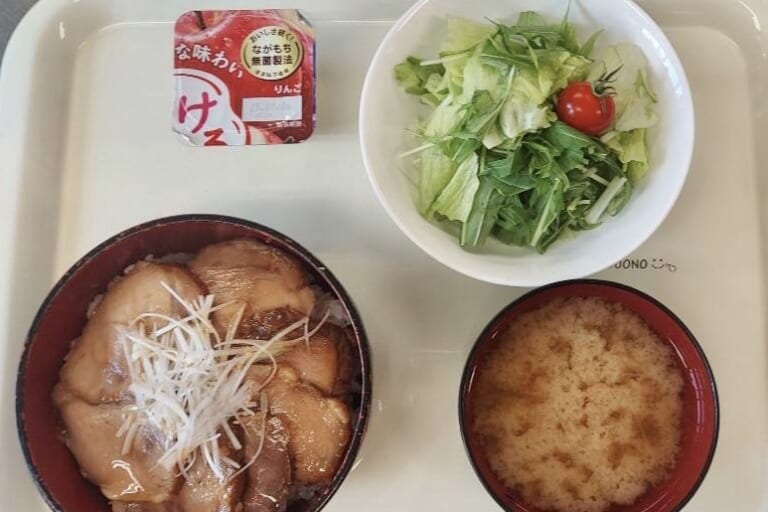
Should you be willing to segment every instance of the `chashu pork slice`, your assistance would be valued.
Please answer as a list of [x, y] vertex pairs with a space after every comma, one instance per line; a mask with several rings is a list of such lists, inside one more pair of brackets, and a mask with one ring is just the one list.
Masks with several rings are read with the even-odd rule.
[[[222, 482], [205, 461], [202, 455], [198, 454], [194, 464], [188, 473], [188, 477], [181, 489], [177, 498], [180, 510], [184, 512], [238, 512], [245, 481], [245, 477], [242, 473], [232, 478], [237, 469], [222, 463], [219, 470], [226, 479]], [[240, 462], [241, 456], [227, 443], [218, 443], [221, 456]]]
[[172, 501], [164, 503], [150, 503], [113, 501], [111, 504], [112, 512], [185, 512], [174, 499]]
[[[199, 453], [194, 463], [188, 472], [188, 476], [177, 493], [162, 503], [136, 502], [128, 502], [112, 501], [112, 512], [238, 512], [242, 510], [240, 503], [244, 488], [245, 476], [242, 474], [232, 477], [236, 470], [222, 462], [220, 468], [225, 480], [220, 481], [218, 476], [209, 467]], [[239, 462], [240, 456], [228, 443], [219, 443], [220, 454]]]
[[123, 349], [119, 340], [117, 326], [126, 326], [143, 313], [153, 313], [170, 316], [180, 316], [184, 314], [183, 308], [161, 284], [165, 283], [187, 301], [193, 301], [205, 292], [193, 275], [182, 266], [144, 262], [140, 262], [108, 289], [87, 323], [82, 335], [75, 343], [61, 371], [60, 379], [73, 393], [92, 404], [130, 399], [125, 390], [129, 384]]
[[279, 418], [285, 426], [288, 434], [288, 449], [293, 465], [293, 480], [307, 485], [328, 483], [337, 471], [351, 436], [351, 428], [349, 411], [346, 405], [338, 399], [326, 397], [313, 386], [300, 381], [296, 371], [285, 365], [280, 365], [274, 377], [268, 381], [272, 369], [269, 365], [254, 365], [249, 371], [248, 378], [253, 381], [256, 395], [265, 392], [270, 414]]
[[278, 362], [289, 366], [295, 370], [300, 380], [314, 386], [325, 394], [332, 396], [342, 396], [348, 392], [350, 383], [355, 373], [355, 368], [351, 343], [344, 330], [334, 325], [326, 323], [319, 330], [307, 343], [300, 343], [289, 351], [282, 354], [277, 358]]
[[287, 506], [291, 476], [291, 462], [288, 449], [288, 431], [279, 417], [271, 416], [265, 411], [261, 411], [252, 416], [241, 419], [244, 445], [244, 460], [246, 464], [255, 457], [254, 463], [247, 469], [247, 476], [243, 504], [243, 512], [284, 512]]
[[[244, 313], [236, 332], [238, 336], [264, 338], [259, 329], [264, 323], [262, 316], [276, 310], [295, 312], [298, 318], [308, 315], [314, 307], [315, 296], [309, 285], [306, 275], [298, 262], [276, 248], [251, 240], [234, 240], [204, 247], [189, 264], [190, 269], [208, 288], [215, 298], [217, 304], [232, 303], [214, 314], [214, 321], [221, 334], [225, 333], [240, 309], [244, 307]], [[290, 325], [292, 316], [286, 319], [274, 318], [270, 321], [276, 329]], [[278, 325], [283, 319], [286, 323]]]
[[54, 389], [53, 400], [59, 411], [65, 427], [65, 442], [74, 456], [84, 476], [99, 487], [109, 500], [162, 503], [170, 499], [177, 485], [176, 467], [165, 467], [157, 463], [163, 454], [163, 439], [161, 433], [147, 427], [138, 428], [128, 453], [122, 454], [123, 437], [116, 436], [124, 422], [126, 412], [124, 406], [113, 404], [92, 405], [76, 396], [60, 383]]

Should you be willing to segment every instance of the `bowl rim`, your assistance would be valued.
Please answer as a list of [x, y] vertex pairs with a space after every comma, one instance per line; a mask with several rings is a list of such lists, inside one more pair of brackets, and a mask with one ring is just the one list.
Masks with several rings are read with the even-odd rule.
[[359, 312], [348, 292], [327, 266], [302, 245], [277, 230], [249, 220], [227, 215], [191, 213], [161, 217], [146, 221], [123, 230], [101, 242], [74, 263], [56, 282], [40, 305], [25, 338], [18, 368], [15, 390], [15, 408], [17, 433], [27, 468], [40, 494], [53, 512], [67, 512], [48, 488], [32, 458], [27, 439], [24, 414], [24, 389], [28, 359], [32, 342], [50, 306], [73, 275], [79, 271], [104, 250], [121, 240], [155, 228], [159, 225], [180, 224], [191, 222], [203, 222], [238, 226], [261, 233], [279, 241], [306, 260], [301, 262], [304, 267], [310, 262], [313, 271], [328, 281], [348, 312], [360, 348], [361, 380], [362, 384], [360, 404], [356, 420], [352, 427], [352, 434], [342, 462], [322, 497], [310, 511], [321, 512], [344, 482], [355, 464], [368, 427], [372, 397], [372, 367], [370, 343]]
[[[674, 47], [662, 29], [647, 12], [633, 0], [620, 0], [648, 26], [652, 27], [655, 37], [666, 51], [671, 67], [677, 72], [681, 94], [680, 99], [684, 104], [683, 109], [687, 118], [685, 123], [691, 128], [682, 140], [677, 141], [676, 146], [682, 149], [682, 172], [663, 207], [655, 209], [657, 216], [653, 222], [649, 222], [636, 238], [621, 251], [622, 256], [609, 258], [584, 270], [576, 272], [564, 270], [553, 280], [545, 277], [537, 278], [489, 270], [482, 265], [477, 268], [468, 268], [444, 251], [425, 241], [397, 209], [384, 193], [374, 170], [377, 166], [370, 157], [367, 141], [370, 114], [367, 105], [374, 93], [373, 72], [386, 51], [398, 34], [425, 5], [439, 0], [419, 0], [401, 15], [385, 35], [374, 54], [368, 67], [361, 91], [358, 110], [359, 144], [366, 172], [377, 199], [390, 218], [408, 239], [434, 260], [455, 271], [472, 278], [493, 284], [522, 287], [538, 287], [561, 281], [583, 278], [607, 268], [631, 254], [651, 237], [664, 222], [677, 202], [687, 180], [693, 160], [693, 154], [696, 136], [695, 112], [690, 84], [684, 67]], [[515, 262], [515, 256], [504, 255], [512, 267]], [[651, 165], [650, 172], [657, 166]], [[433, 229], [440, 229], [431, 223]]]
[[692, 498], [697, 492], [707, 475], [715, 455], [719, 439], [720, 421], [720, 407], [717, 386], [711, 366], [701, 345], [690, 330], [675, 313], [657, 299], [646, 293], [626, 284], [600, 279], [587, 278], [561, 281], [553, 283], [528, 291], [502, 308], [487, 324], [474, 342], [466, 360], [460, 383], [458, 397], [458, 412], [459, 426], [466, 456], [469, 460], [476, 476], [488, 494], [504, 511], [509, 510], [503, 499], [494, 492], [491, 486], [482, 475], [475, 456], [470, 447], [468, 436], [468, 413], [466, 403], [470, 380], [475, 367], [478, 350], [490, 339], [489, 335], [497, 322], [501, 320], [521, 304], [540, 294], [554, 289], [585, 285], [612, 288], [632, 294], [656, 307], [682, 330], [690, 344], [696, 351], [706, 372], [708, 385], [713, 397], [713, 432], [706, 460], [695, 482], [682, 498], [669, 512], [679, 512]]

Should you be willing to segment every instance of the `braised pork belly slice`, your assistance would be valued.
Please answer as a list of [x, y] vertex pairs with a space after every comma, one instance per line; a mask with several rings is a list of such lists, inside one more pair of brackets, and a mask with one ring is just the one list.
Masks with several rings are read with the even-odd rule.
[[[275, 309], [261, 312], [251, 315], [242, 325], [243, 330], [247, 333], [250, 338], [261, 340], [267, 340], [271, 339], [281, 331], [294, 324], [306, 317], [306, 314], [294, 309], [290, 307], [282, 307]], [[291, 339], [299, 337], [304, 334], [304, 328], [302, 327], [286, 334], [285, 338]]]
[[258, 454], [253, 464], [248, 468], [243, 502], [244, 512], [282, 512], [286, 510], [291, 476], [291, 462], [288, 449], [288, 432], [280, 419], [265, 412], [258, 412], [256, 415], [241, 419], [244, 445], [244, 459], [246, 464]]
[[[75, 394], [91, 404], [120, 401], [127, 398], [126, 388], [130, 384], [122, 348], [118, 335], [117, 326], [126, 326], [144, 312], [172, 316], [185, 314], [183, 308], [161, 284], [165, 283], [186, 301], [195, 301], [204, 291], [194, 276], [181, 266], [141, 262], [108, 289], [87, 323], [82, 335], [75, 343], [61, 371], [61, 381]], [[159, 319], [156, 325], [164, 325]]]
[[158, 462], [163, 453], [163, 440], [160, 433], [148, 427], [139, 427], [127, 454], [122, 453], [123, 438], [117, 435], [126, 418], [124, 406], [111, 404], [92, 405], [77, 397], [59, 383], [54, 391], [53, 399], [60, 412], [65, 428], [65, 441], [77, 461], [83, 475], [99, 487], [104, 495], [111, 500], [139, 502], [161, 503], [169, 500], [177, 486], [176, 467], [165, 467]]
[[[234, 512], [239, 511], [239, 506], [243, 491], [246, 476], [242, 473], [232, 478], [237, 470], [221, 462], [220, 471], [225, 478], [222, 482], [209, 466], [202, 455], [198, 453], [197, 457], [177, 497], [177, 501], [182, 512]], [[237, 452], [227, 443], [220, 443], [219, 448], [221, 456], [229, 458], [237, 462], [241, 462], [241, 454]]]
[[[222, 482], [205, 461], [202, 455], [198, 453], [195, 462], [188, 471], [188, 477], [183, 483], [177, 494], [170, 496], [168, 500], [162, 503], [132, 502], [112, 502], [112, 512], [240, 512], [241, 508], [240, 502], [243, 492], [245, 477], [243, 473], [230, 479], [236, 470], [222, 462], [220, 466], [222, 474], [226, 479]], [[240, 463], [240, 453], [236, 452], [228, 443], [220, 443], [219, 447], [221, 456], [227, 457]]]
[[351, 343], [343, 329], [331, 324], [326, 323], [310, 339], [308, 343], [301, 343], [294, 348], [278, 357], [278, 362], [289, 366], [295, 370], [300, 380], [314, 386], [325, 394], [332, 396], [341, 396], [349, 392], [350, 382], [354, 374], [354, 364]]
[[207, 246], [189, 264], [190, 268], [215, 296], [217, 304], [232, 303], [215, 313], [214, 320], [218, 330], [223, 336], [241, 308], [245, 308], [236, 332], [239, 337], [257, 337], [259, 326], [263, 324], [260, 315], [270, 311], [286, 308], [298, 312], [301, 317], [308, 315], [314, 307], [315, 295], [309, 287], [307, 277], [298, 263], [278, 249], [250, 240], [235, 240]]
[[164, 503], [159, 503], [125, 502], [115, 501], [111, 503], [112, 512], [185, 512], [176, 501], [172, 501]]
[[311, 385], [301, 382], [296, 371], [285, 365], [279, 366], [277, 373], [263, 388], [259, 387], [269, 378], [272, 368], [266, 365], [254, 365], [249, 371], [248, 378], [252, 380], [257, 394], [262, 392], [266, 394], [270, 413], [282, 421], [288, 433], [288, 448], [293, 464], [293, 481], [305, 484], [326, 484], [332, 479], [340, 464], [351, 435], [350, 415], [347, 406], [338, 399], [325, 397], [320, 391]]

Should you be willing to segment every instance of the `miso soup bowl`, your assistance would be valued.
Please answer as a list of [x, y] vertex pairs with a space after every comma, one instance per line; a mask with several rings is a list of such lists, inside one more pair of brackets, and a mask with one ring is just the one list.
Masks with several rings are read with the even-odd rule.
[[621, 284], [596, 280], [576, 280], [552, 284], [532, 291], [511, 303], [493, 318], [477, 339], [466, 364], [461, 382], [459, 402], [460, 427], [466, 450], [475, 472], [487, 491], [504, 510], [511, 512], [542, 512], [524, 501], [520, 495], [507, 487], [494, 473], [484, 455], [480, 439], [473, 431], [471, 412], [473, 408], [473, 384], [483, 361], [493, 348], [497, 339], [518, 316], [541, 307], [555, 298], [594, 297], [621, 304], [638, 315], [662, 340], [673, 348], [684, 382], [682, 393], [683, 404], [680, 451], [676, 464], [666, 479], [646, 492], [631, 505], [612, 507], [608, 512], [675, 512], [680, 510], [693, 496], [704, 479], [714, 455], [717, 442], [719, 426], [719, 407], [715, 381], [709, 364], [700, 346], [692, 334], [677, 316], [657, 300], [642, 292]]
[[18, 432], [28, 467], [41, 493], [52, 510], [59, 512], [110, 512], [111, 508], [97, 487], [83, 477], [74, 458], [61, 439], [61, 427], [51, 394], [72, 341], [80, 335], [85, 324], [88, 307], [96, 296], [105, 292], [109, 283], [128, 266], [149, 256], [160, 257], [167, 254], [193, 253], [210, 244], [237, 238], [249, 238], [275, 247], [291, 255], [302, 264], [313, 283], [339, 300], [351, 323], [350, 328], [355, 346], [354, 354], [361, 369], [361, 389], [356, 395], [352, 418], [353, 434], [337, 472], [328, 486], [313, 498], [289, 508], [289, 512], [316, 512], [324, 507], [341, 485], [353, 465], [365, 432], [371, 397], [371, 370], [368, 341], [359, 315], [350, 297], [328, 268], [302, 246], [279, 232], [249, 221], [216, 215], [187, 215], [159, 219], [139, 225], [117, 234], [92, 250], [70, 268], [53, 288], [40, 307], [28, 334], [19, 369], [16, 394]]

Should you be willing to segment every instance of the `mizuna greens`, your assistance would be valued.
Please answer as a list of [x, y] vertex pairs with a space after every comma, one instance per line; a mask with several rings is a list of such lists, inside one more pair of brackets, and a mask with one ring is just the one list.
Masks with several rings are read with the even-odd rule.
[[[645, 131], [658, 121], [652, 105], [657, 101], [647, 79], [645, 58], [639, 48], [628, 44], [614, 45], [591, 57], [600, 31], [581, 43], [569, 21], [551, 24], [535, 12], [523, 12], [513, 26], [496, 23], [480, 24], [463, 19], [449, 18], [439, 57], [431, 61], [409, 57], [395, 68], [395, 77], [404, 89], [432, 108], [429, 117], [413, 132], [422, 142], [402, 155], [413, 160], [418, 169], [418, 208], [424, 216], [457, 231], [460, 245], [467, 248], [482, 247], [489, 235], [507, 244], [534, 248], [542, 253], [567, 230], [577, 231], [596, 228], [606, 216], [617, 215], [629, 201], [635, 184], [643, 178], [649, 166]], [[599, 138], [588, 136], [558, 120], [554, 107], [558, 92], [574, 81], [594, 81], [611, 73], [616, 113], [613, 128]]]

